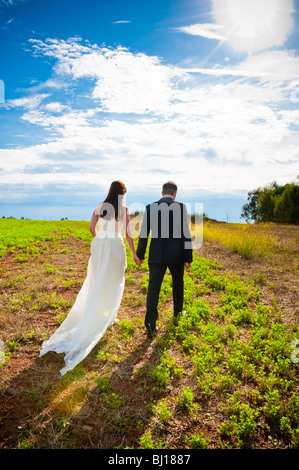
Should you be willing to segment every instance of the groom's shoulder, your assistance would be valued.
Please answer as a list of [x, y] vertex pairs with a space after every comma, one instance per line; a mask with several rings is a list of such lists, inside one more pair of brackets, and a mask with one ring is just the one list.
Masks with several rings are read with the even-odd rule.
[[150, 208], [155, 206], [159, 204], [161, 202], [159, 201], [155, 201], [151, 203], [150, 202], [147, 206], [146, 204], [146, 209], [149, 210]]
[[185, 206], [185, 204], [176, 200], [169, 203], [170, 202], [166, 202], [162, 197], [162, 199], [155, 201], [147, 205], [146, 206], [146, 212], [153, 212], [153, 211], [165, 206], [167, 206], [170, 208], [175, 206], [180, 208], [180, 210], [184, 210]]
[[170, 203], [165, 201], [164, 198], [161, 198], [161, 199], [148, 204], [147, 206], [146, 204], [146, 209], [151, 208], [149, 207], [159, 205], [164, 203], [165, 204], [171, 205], [174, 204], [180, 205], [181, 207], [185, 206], [185, 204], [179, 201], [175, 200], [170, 202]]

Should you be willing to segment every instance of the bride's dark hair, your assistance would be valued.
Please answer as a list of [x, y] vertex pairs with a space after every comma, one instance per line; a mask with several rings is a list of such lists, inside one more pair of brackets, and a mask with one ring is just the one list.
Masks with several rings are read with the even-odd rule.
[[110, 219], [113, 215], [117, 221], [118, 220], [120, 207], [119, 202], [119, 197], [125, 194], [127, 190], [126, 189], [125, 184], [118, 180], [112, 182], [107, 196], [105, 200], [102, 205], [100, 216], [106, 219]]

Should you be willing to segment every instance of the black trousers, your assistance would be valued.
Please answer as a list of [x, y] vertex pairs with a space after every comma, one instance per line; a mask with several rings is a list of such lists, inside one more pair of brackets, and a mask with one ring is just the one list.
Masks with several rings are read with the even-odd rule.
[[145, 327], [149, 326], [154, 331], [158, 317], [158, 309], [157, 309], [160, 291], [163, 280], [167, 267], [169, 268], [172, 277], [173, 285], [174, 316], [176, 316], [182, 311], [184, 294], [184, 264], [149, 264], [149, 280], [146, 304]]

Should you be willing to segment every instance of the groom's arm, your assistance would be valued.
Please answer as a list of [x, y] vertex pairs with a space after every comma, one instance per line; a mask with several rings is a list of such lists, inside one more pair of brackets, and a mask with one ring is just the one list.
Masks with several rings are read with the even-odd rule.
[[148, 205], [144, 214], [144, 215], [141, 227], [136, 253], [139, 259], [142, 261], [144, 260], [145, 256], [146, 249], [148, 241], [148, 238], [150, 230], [150, 209]]
[[182, 226], [183, 230], [182, 231], [182, 236], [184, 244], [184, 262], [188, 264], [192, 263], [193, 259], [193, 252], [191, 235], [189, 227], [189, 223], [188, 218], [186, 206], [182, 204], [182, 216], [183, 221]]

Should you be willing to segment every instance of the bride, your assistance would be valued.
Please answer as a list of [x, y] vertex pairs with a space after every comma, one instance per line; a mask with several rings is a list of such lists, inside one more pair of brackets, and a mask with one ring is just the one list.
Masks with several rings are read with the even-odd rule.
[[[43, 342], [40, 357], [51, 350], [60, 353], [65, 353], [65, 367], [60, 371], [62, 375], [73, 368], [87, 356], [92, 349], [99, 341], [109, 326], [115, 321], [122, 298], [125, 282], [124, 273], [127, 265], [126, 260], [126, 248], [121, 233], [122, 228], [136, 264], [140, 267], [140, 261], [136, 254], [132, 237], [129, 226], [129, 212], [123, 201], [126, 191], [125, 185], [120, 181], [112, 181], [107, 198], [95, 208], [90, 223], [90, 231], [94, 238], [92, 240], [86, 278], [69, 314], [60, 326], [48, 340]], [[95, 229], [98, 222], [98, 231]]]

